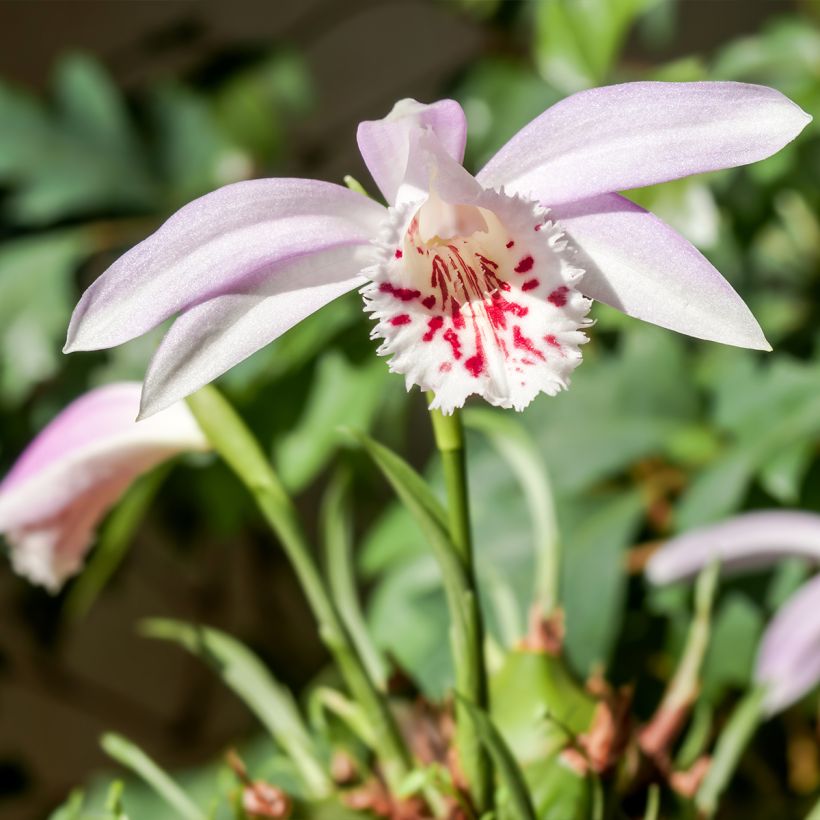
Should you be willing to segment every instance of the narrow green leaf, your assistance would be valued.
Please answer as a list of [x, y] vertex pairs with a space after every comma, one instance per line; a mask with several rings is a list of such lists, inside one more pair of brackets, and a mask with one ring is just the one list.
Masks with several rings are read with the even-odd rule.
[[101, 739], [101, 745], [108, 755], [143, 779], [148, 785], [172, 807], [183, 820], [206, 820], [206, 816], [190, 799], [172, 778], [138, 747], [122, 736], [108, 732]]
[[75, 789], [70, 794], [64, 803], [60, 806], [50, 815], [49, 820], [80, 820], [85, 798], [83, 790]]
[[695, 797], [696, 808], [708, 818], [712, 817], [718, 808], [719, 800], [732, 778], [742, 755], [762, 718], [762, 708], [765, 692], [761, 687], [752, 690], [739, 701], [718, 739], [708, 772]]
[[647, 800], [647, 805], [644, 817], [644, 820], [658, 820], [660, 808], [660, 790], [658, 785], [653, 783], [649, 788]]
[[523, 775], [509, 748], [487, 714], [457, 694], [458, 701], [470, 717], [480, 741], [493, 760], [501, 782], [506, 787], [516, 820], [536, 820], [536, 813]]
[[544, 612], [550, 613], [559, 603], [560, 551], [560, 537], [551, 482], [548, 471], [536, 443], [524, 427], [510, 415], [483, 409], [471, 408], [463, 413], [465, 425], [484, 434], [500, 456], [505, 460], [523, 489], [533, 526], [533, 535], [536, 549], [535, 588], [535, 600], [541, 604]]
[[422, 477], [403, 459], [364, 433], [354, 430], [348, 431], [368, 453], [391, 484], [410, 511], [424, 527], [434, 524], [446, 533], [449, 525], [447, 513], [442, 504]]
[[388, 784], [393, 785], [403, 778], [409, 766], [410, 756], [385, 697], [373, 683], [320, 574], [294, 506], [251, 432], [233, 408], [215, 388], [209, 385], [188, 397], [187, 403], [210, 442], [251, 493], [264, 517], [280, 540], [297, 574], [303, 590], [319, 623], [322, 640], [332, 653], [348, 686], [376, 729], [380, 756]]
[[334, 715], [345, 724], [356, 737], [368, 748], [375, 751], [375, 739], [374, 730], [360, 706], [337, 690], [330, 687], [323, 686], [311, 691], [311, 717], [316, 719], [316, 723], [325, 727], [327, 723], [322, 712], [326, 711]]
[[112, 783], [107, 794], [105, 808], [112, 816], [109, 820], [128, 820], [123, 804], [122, 799], [124, 789], [124, 785], [123, 781], [117, 780]]
[[371, 639], [360, 605], [354, 573], [352, 518], [348, 495], [348, 477], [338, 472], [331, 481], [323, 499], [321, 514], [326, 570], [332, 596], [371, 677], [380, 690], [385, 688], [387, 673], [386, 666], [383, 658]]
[[[446, 514], [438, 501], [420, 475], [403, 459], [365, 434], [356, 431], [355, 436], [391, 484], [400, 500], [416, 520], [425, 535], [439, 565], [450, 616], [450, 634], [457, 690], [469, 694], [482, 703], [486, 698], [486, 676], [484, 672], [484, 650], [481, 627], [481, 614], [464, 556], [452, 539]], [[467, 775], [472, 788], [482, 783], [482, 760], [481, 743], [462, 708], [458, 704], [456, 718], [460, 759], [471, 769]], [[487, 796], [473, 794], [473, 799], [482, 800]]]
[[805, 820], [820, 820], [820, 801], [819, 799], [810, 812], [806, 817]]
[[277, 743], [289, 756], [299, 771], [309, 792], [316, 797], [326, 796], [331, 790], [331, 785], [317, 751], [300, 715], [297, 704], [289, 690], [277, 682], [258, 658], [239, 642], [218, 630], [167, 619], [149, 619], [141, 623], [141, 632], [148, 637], [174, 641], [213, 667], [228, 687], [253, 711]]

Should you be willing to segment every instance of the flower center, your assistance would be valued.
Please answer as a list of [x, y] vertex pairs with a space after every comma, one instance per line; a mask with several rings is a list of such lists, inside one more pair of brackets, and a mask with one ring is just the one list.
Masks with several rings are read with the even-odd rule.
[[521, 409], [539, 392], [555, 393], [567, 384], [567, 376], [580, 360], [578, 345], [586, 339], [580, 331], [589, 302], [572, 287], [580, 272], [569, 263], [563, 240], [542, 209], [523, 200], [486, 190], [475, 204], [448, 204], [434, 193], [410, 215], [395, 214], [394, 240], [384, 246], [384, 261], [369, 272], [374, 282], [364, 290], [367, 309], [379, 320], [373, 335], [386, 340], [378, 352], [392, 354], [391, 369], [405, 374], [407, 383], [436, 393], [435, 405], [448, 412], [461, 405], [470, 393], [480, 394], [492, 404]]

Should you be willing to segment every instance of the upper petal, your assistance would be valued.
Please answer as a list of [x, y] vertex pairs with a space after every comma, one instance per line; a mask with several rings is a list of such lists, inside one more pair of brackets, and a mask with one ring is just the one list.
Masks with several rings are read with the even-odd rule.
[[185, 405], [177, 405], [147, 422], [135, 422], [140, 392], [138, 383], [121, 383], [93, 390], [67, 407], [32, 442], [0, 485], [0, 531], [8, 538], [15, 568], [35, 582], [57, 589], [66, 577], [78, 569], [99, 520], [137, 475], [181, 451], [207, 449], [208, 443]]
[[295, 258], [262, 272], [258, 278], [233, 292], [216, 296], [191, 309], [175, 321], [153, 358], [146, 376], [140, 416], [145, 417], [157, 412], [208, 383], [276, 338], [315, 311], [344, 293], [365, 283], [359, 272], [370, 260], [370, 249], [358, 246], [336, 248]]
[[550, 205], [657, 183], [693, 174], [746, 164], [768, 157], [795, 138], [812, 118], [776, 90], [762, 86], [732, 82], [702, 82], [690, 83], [636, 82], [581, 91], [554, 105], [512, 137], [477, 175], [482, 184], [495, 187], [503, 185], [510, 191], [527, 195], [537, 190], [539, 199]]
[[95, 349], [116, 345], [142, 334], [173, 314], [232, 289], [245, 278], [251, 277], [283, 258], [344, 243], [367, 243], [377, 235], [385, 213], [381, 205], [360, 194], [330, 183], [298, 179], [264, 179], [232, 184], [199, 198], [173, 215], [153, 234], [119, 259], [85, 292], [72, 317], [65, 351]]
[[398, 102], [386, 117], [380, 120], [361, 122], [358, 128], [357, 139], [361, 154], [373, 178], [389, 204], [396, 203], [398, 190], [409, 170], [408, 165], [413, 161], [411, 157], [411, 138], [414, 132], [431, 131], [449, 155], [458, 163], [462, 163], [466, 141], [466, 118], [459, 104], [452, 100], [442, 100], [426, 106], [410, 98]]
[[755, 680], [767, 686], [764, 708], [769, 715], [782, 711], [813, 689], [820, 681], [820, 575], [808, 582], [785, 603], [767, 628], [762, 638], [756, 663]]
[[771, 349], [753, 315], [732, 287], [694, 246], [654, 215], [617, 194], [610, 194], [552, 208], [551, 214], [565, 230], [578, 249], [578, 265], [586, 271], [579, 287], [587, 296], [610, 305], [631, 316], [698, 338], [754, 349]]
[[799, 511], [777, 510], [746, 513], [720, 523], [696, 529], [668, 541], [649, 561], [646, 570], [649, 580], [657, 584], [664, 584], [695, 576], [711, 560], [718, 559], [727, 571], [736, 571], [769, 565], [780, 559], [793, 556], [820, 561], [820, 515]]

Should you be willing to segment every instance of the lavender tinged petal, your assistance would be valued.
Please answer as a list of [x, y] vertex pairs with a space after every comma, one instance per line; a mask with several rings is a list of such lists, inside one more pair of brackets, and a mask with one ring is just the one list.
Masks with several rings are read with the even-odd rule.
[[808, 512], [777, 510], [742, 514], [721, 523], [696, 529], [670, 540], [650, 559], [646, 570], [649, 580], [656, 584], [664, 584], [693, 577], [715, 557], [726, 571], [740, 571], [769, 565], [785, 557], [803, 557], [820, 563], [820, 515]]
[[466, 140], [466, 118], [459, 104], [452, 100], [442, 100], [426, 106], [410, 98], [398, 102], [387, 116], [381, 120], [360, 122], [357, 134], [359, 149], [372, 176], [388, 203], [395, 204], [400, 185], [411, 168], [411, 137], [414, 132], [428, 130], [437, 138], [447, 153], [458, 163], [462, 162]]
[[[631, 316], [698, 338], [755, 349], [771, 349], [750, 310], [726, 280], [693, 245], [655, 216], [617, 194], [608, 194], [575, 203], [553, 207], [551, 213], [579, 249], [576, 263], [586, 271], [579, 288], [585, 295], [614, 307]], [[535, 194], [543, 199], [544, 191], [538, 189]]]
[[266, 179], [232, 184], [197, 199], [173, 215], [152, 235], [121, 257], [85, 292], [71, 319], [65, 351], [96, 349], [113, 346], [139, 336], [177, 312], [230, 291], [283, 258], [346, 243], [367, 243], [377, 234], [385, 213], [384, 208], [363, 195], [329, 183], [297, 179]]
[[4, 534], [11, 548], [11, 558], [16, 571], [54, 591], [80, 567], [98, 522], [138, 475], [181, 451], [207, 449], [208, 444], [185, 405], [172, 407], [147, 422], [135, 423], [139, 402], [140, 384], [124, 383], [93, 390], [67, 407], [35, 438], [0, 485], [0, 533]]
[[524, 194], [539, 190], [539, 198], [551, 205], [675, 179], [692, 174], [747, 164], [770, 156], [795, 138], [812, 118], [776, 90], [761, 86], [734, 82], [707, 82], [687, 83], [637, 82], [582, 91], [557, 103], [517, 133], [486, 165], [477, 176], [482, 185], [506, 187], [509, 192]]
[[780, 610], [767, 628], [762, 639], [756, 664], [755, 679], [768, 687], [763, 707], [769, 715], [782, 711], [813, 689], [820, 681], [820, 575], [805, 584]]
[[371, 249], [355, 246], [338, 248], [294, 258], [260, 274], [259, 280], [248, 282], [244, 288], [217, 296], [191, 309], [175, 321], [154, 356], [146, 376], [140, 417], [150, 416], [205, 385], [279, 336], [333, 299], [366, 283], [358, 271], [370, 262]]

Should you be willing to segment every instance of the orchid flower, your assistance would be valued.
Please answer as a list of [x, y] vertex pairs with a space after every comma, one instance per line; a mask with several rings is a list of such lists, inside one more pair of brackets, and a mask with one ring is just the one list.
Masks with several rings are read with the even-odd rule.
[[208, 443], [187, 407], [180, 402], [148, 420], [135, 422], [141, 391], [140, 383], [119, 383], [92, 390], [66, 407], [29, 445], [0, 484], [0, 529], [10, 545], [12, 563], [16, 572], [55, 593], [70, 576], [80, 569], [98, 523], [136, 477], [179, 452], [209, 449]]
[[[731, 573], [765, 566], [787, 557], [802, 557], [814, 563], [820, 562], [820, 515], [806, 512], [780, 510], [742, 514], [719, 524], [703, 527], [670, 540], [650, 559], [646, 571], [651, 583], [664, 584], [692, 577], [711, 560], [719, 559], [723, 571]], [[782, 711], [820, 683], [820, 575], [807, 582], [783, 605], [767, 628], [762, 638], [756, 662], [755, 680], [766, 687], [764, 708], [769, 715]]]
[[770, 349], [756, 320], [731, 286], [691, 244], [650, 213], [614, 192], [764, 159], [794, 139], [811, 118], [773, 88], [729, 82], [676, 83], [639, 82], [582, 91], [554, 105], [512, 137], [474, 178], [461, 166], [466, 138], [466, 117], [457, 102], [444, 100], [428, 105], [404, 99], [382, 120], [360, 123], [357, 140], [365, 163], [389, 206], [332, 183], [297, 179], [264, 179], [228, 185], [183, 207], [153, 234], [114, 263], [84, 294], [72, 318], [65, 351], [98, 349], [121, 344], [178, 314], [149, 366], [143, 391], [142, 416], [157, 412], [209, 382], [335, 298], [360, 287], [391, 370], [404, 375], [407, 384], [435, 394], [431, 405], [449, 414], [475, 393], [494, 405], [522, 409], [540, 392], [554, 394], [565, 387], [580, 358], [590, 301], [596, 298], [632, 316], [696, 337], [756, 349]]

